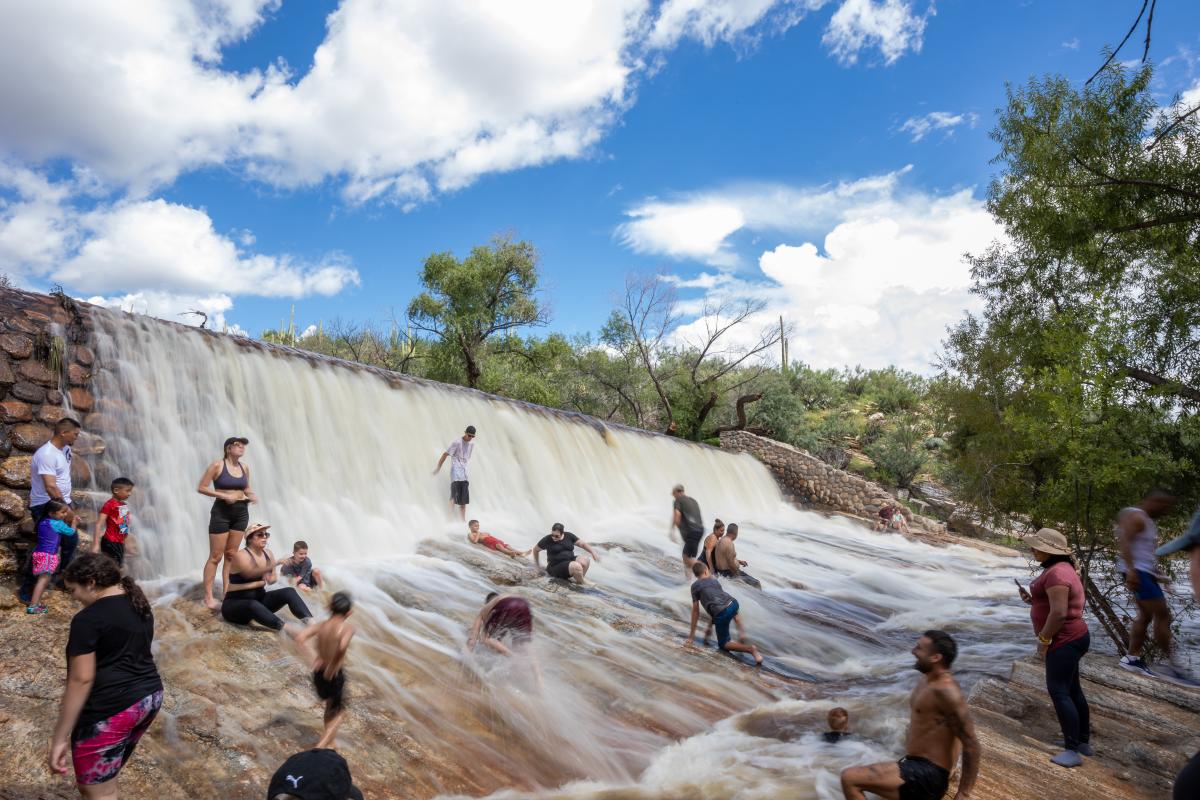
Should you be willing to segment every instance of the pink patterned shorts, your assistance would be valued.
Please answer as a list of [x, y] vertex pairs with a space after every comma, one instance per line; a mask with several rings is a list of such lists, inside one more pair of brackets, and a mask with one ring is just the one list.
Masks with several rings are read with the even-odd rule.
[[159, 690], [120, 712], [85, 729], [76, 731], [72, 743], [72, 757], [77, 784], [84, 785], [98, 784], [115, 778], [131, 756], [139, 740], [153, 722], [163, 702], [163, 691]]
[[32, 573], [36, 576], [44, 574], [51, 574], [57, 569], [59, 562], [59, 557], [58, 553], [34, 552], [32, 555]]

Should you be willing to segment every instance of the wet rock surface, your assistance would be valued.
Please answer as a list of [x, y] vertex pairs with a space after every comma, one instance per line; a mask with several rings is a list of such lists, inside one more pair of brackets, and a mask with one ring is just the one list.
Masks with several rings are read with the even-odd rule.
[[971, 694], [970, 704], [984, 752], [981, 773], [972, 798], [1034, 797], [1055, 800], [1098, 800], [1110, 798], [1167, 798], [1175, 775], [1200, 747], [1197, 714], [1200, 710], [1200, 691], [1119, 670], [1115, 658], [1092, 654], [1082, 661], [1083, 688], [1091, 711], [1093, 733], [1091, 743], [1096, 753], [1077, 769], [1063, 769], [1048, 760], [1060, 751], [1061, 734], [1047, 694], [1042, 663], [1033, 659], [1015, 662], [1009, 681], [988, 679], [977, 684]]

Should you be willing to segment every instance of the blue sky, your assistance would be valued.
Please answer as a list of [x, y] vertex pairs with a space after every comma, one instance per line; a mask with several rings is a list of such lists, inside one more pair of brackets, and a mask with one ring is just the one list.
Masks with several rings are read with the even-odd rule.
[[[572, 334], [598, 330], [627, 274], [663, 272], [679, 284], [685, 340], [707, 307], [753, 300], [765, 305], [756, 323], [785, 316], [794, 327], [792, 354], [818, 366], [895, 364], [927, 372], [945, 327], [973, 305], [961, 252], [980, 249], [999, 233], [981, 207], [996, 150], [988, 135], [1006, 83], [1052, 72], [1083, 81], [1132, 22], [1140, 2], [911, 0], [621, 0], [544, 3], [404, 2], [212, 0], [192, 4], [162, 0], [111, 10], [50, 1], [18, 8], [0, 38], [0, 240], [0, 268], [20, 285], [44, 289], [57, 282], [82, 298], [182, 321], [180, 312], [201, 307], [225, 325], [257, 335], [296, 309], [297, 322], [383, 319], [415, 295], [420, 261], [434, 250], [466, 251], [507, 230], [539, 247], [554, 329]], [[1152, 51], [1161, 98], [1200, 96], [1200, 5], [1166, 0], [1157, 7]], [[1140, 57], [1140, 34], [1121, 56]]]

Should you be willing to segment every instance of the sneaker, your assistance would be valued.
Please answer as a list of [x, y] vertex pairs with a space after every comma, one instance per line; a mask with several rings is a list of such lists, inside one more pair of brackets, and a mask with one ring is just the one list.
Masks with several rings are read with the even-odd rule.
[[1121, 658], [1119, 662], [1120, 667], [1128, 671], [1148, 676], [1153, 676], [1154, 674], [1142, 659], [1126, 655]]
[[[1093, 757], [1094, 752], [1089, 743], [1080, 743], [1073, 749], [1082, 756]], [[1067, 749], [1064, 741], [1060, 740], [1055, 743], [1059, 748]]]
[[31, 605], [26, 608], [26, 613], [32, 615], [41, 614], [45, 614], [49, 611], [47, 605], [40, 603], [36, 605]]
[[1083, 758], [1078, 752], [1070, 750], [1064, 750], [1051, 759], [1051, 763], [1068, 768], [1079, 767], [1083, 762]]

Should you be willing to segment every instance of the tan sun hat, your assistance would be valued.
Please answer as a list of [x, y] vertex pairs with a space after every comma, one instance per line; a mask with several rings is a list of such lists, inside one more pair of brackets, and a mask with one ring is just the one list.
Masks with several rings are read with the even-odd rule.
[[250, 525], [245, 534], [245, 538], [248, 539], [257, 533], [268, 530], [272, 527], [268, 524], [256, 523], [251, 525]]
[[1064, 535], [1057, 530], [1049, 528], [1042, 528], [1024, 537], [1024, 542], [1038, 551], [1051, 555], [1072, 555], [1073, 551]]

